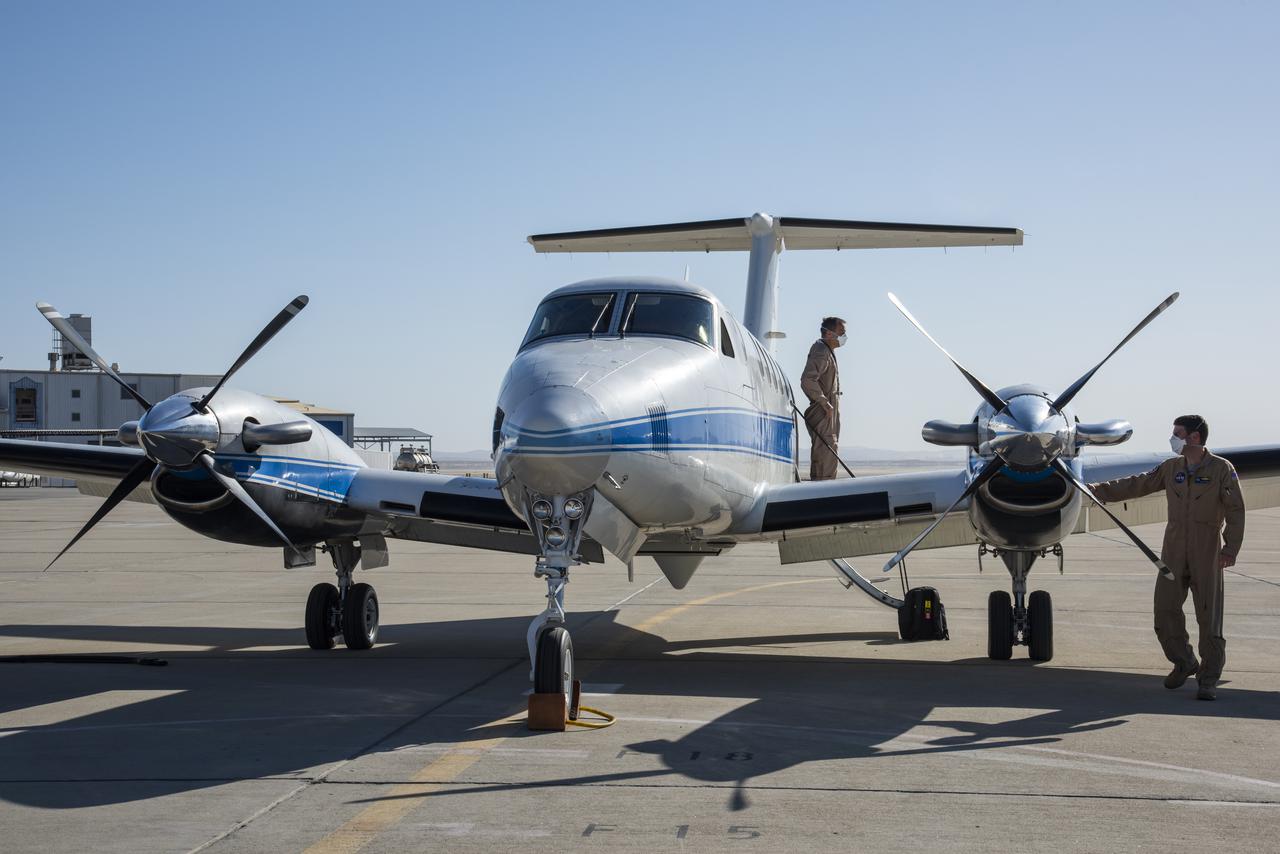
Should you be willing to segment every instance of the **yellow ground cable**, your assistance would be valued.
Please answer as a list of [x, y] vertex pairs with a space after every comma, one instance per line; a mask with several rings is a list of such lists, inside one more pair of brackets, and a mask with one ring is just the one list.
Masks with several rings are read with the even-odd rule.
[[589, 721], [579, 720], [567, 720], [565, 724], [590, 729], [601, 729], [606, 728], [614, 724], [617, 720], [616, 716], [595, 708], [583, 706], [579, 706], [579, 715], [583, 712], [589, 712], [600, 717], [602, 719]]

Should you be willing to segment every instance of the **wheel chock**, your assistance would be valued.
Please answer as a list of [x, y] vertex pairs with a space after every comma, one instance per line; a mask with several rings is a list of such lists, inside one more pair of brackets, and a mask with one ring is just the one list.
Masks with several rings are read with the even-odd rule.
[[527, 721], [528, 729], [534, 731], [556, 731], [563, 732], [566, 728], [567, 712], [566, 699], [564, 694], [560, 692], [554, 693], [531, 693], [528, 698], [528, 717]]

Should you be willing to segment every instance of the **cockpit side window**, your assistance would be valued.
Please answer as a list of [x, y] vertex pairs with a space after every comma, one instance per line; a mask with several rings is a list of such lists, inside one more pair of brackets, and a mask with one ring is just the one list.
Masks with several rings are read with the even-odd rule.
[[659, 335], [679, 337], [700, 343], [709, 347], [713, 347], [714, 313], [711, 303], [701, 298], [683, 294], [661, 293], [633, 293], [628, 298], [623, 314], [622, 334], [627, 335]]
[[729, 335], [728, 328], [723, 318], [720, 321], [721, 351], [723, 355], [731, 358], [735, 357], [734, 349]]
[[542, 338], [566, 335], [586, 336], [605, 333], [610, 327], [616, 294], [611, 293], [571, 294], [546, 300], [538, 307], [525, 339], [525, 345]]

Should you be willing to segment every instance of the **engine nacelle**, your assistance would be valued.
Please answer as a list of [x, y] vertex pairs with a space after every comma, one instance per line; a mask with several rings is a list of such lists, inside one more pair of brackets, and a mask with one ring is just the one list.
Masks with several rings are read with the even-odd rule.
[[922, 436], [925, 441], [939, 446], [954, 446], [977, 447], [979, 443], [978, 423], [974, 422], [958, 424], [941, 420], [931, 420], [922, 427]]
[[1088, 445], [1107, 446], [1120, 444], [1130, 439], [1133, 433], [1133, 428], [1130, 422], [1120, 419], [1109, 420], [1109, 421], [1087, 424], [1075, 424], [1075, 437], [1077, 446]]

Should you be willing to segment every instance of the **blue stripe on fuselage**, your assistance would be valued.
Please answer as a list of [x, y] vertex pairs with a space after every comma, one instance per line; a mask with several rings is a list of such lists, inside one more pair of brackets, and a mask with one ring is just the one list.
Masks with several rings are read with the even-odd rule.
[[[794, 424], [790, 419], [745, 409], [706, 408], [671, 411], [656, 422], [645, 415], [555, 431], [526, 430], [509, 423], [502, 428], [506, 438], [515, 442], [506, 449], [508, 453], [537, 455], [680, 450], [714, 451], [746, 453], [791, 462], [794, 448]], [[609, 428], [611, 436], [609, 445], [594, 445], [589, 435]]]

